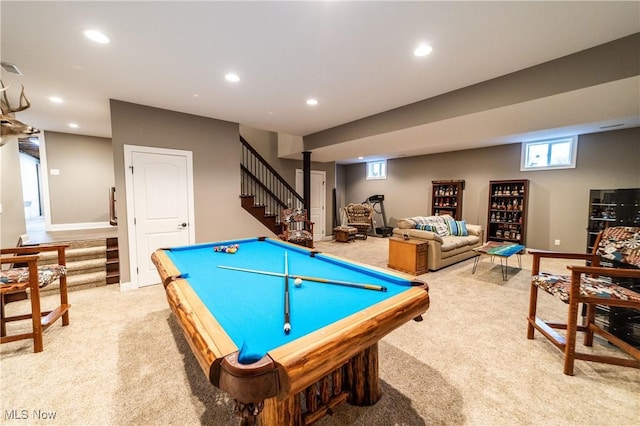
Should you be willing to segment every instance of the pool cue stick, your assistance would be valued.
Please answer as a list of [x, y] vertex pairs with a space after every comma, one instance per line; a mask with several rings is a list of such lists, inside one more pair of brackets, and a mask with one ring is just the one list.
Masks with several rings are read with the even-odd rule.
[[288, 266], [288, 254], [285, 250], [284, 255], [285, 264], [284, 281], [285, 286], [284, 289], [284, 330], [285, 334], [289, 334], [291, 330], [290, 319], [289, 281]]
[[234, 267], [230, 266], [218, 265], [218, 269], [219, 268], [244, 272], [259, 274], [272, 276], [283, 277], [284, 275], [283, 273], [258, 270], [242, 268]]
[[[366, 284], [335, 280], [299, 275], [290, 275], [289, 277], [294, 279], [299, 278], [303, 280], [328, 284], [347, 286], [349, 287], [386, 292], [387, 291], [387, 287], [371, 284]], [[284, 274], [276, 272], [257, 270], [242, 268], [220, 265], [218, 265], [219, 268], [259, 274], [265, 275], [282, 277]]]
[[294, 279], [299, 278], [299, 279], [314, 282], [329, 284], [344, 286], [362, 289], [373, 290], [385, 292], [387, 291], [387, 287], [371, 284], [366, 284], [350, 282], [337, 280], [314, 277], [298, 275], [291, 275], [290, 277]]

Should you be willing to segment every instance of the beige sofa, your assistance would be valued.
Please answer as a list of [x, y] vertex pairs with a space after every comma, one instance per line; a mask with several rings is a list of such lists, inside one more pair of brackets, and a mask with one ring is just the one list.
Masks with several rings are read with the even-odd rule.
[[[397, 225], [393, 230], [393, 236], [401, 238], [407, 235], [412, 239], [424, 240], [428, 242], [428, 269], [434, 271], [450, 265], [471, 258], [477, 254], [472, 249], [483, 245], [483, 228], [479, 225], [467, 224], [463, 221], [457, 222], [449, 215], [439, 216], [421, 216], [399, 219]], [[466, 236], [464, 231], [466, 227]]]

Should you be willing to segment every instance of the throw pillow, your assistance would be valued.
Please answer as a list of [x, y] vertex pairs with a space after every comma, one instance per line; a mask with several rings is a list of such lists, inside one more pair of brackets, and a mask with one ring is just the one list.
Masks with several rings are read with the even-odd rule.
[[436, 223], [432, 225], [434, 227], [436, 234], [442, 237], [450, 235], [449, 230], [446, 223]]
[[450, 221], [447, 221], [447, 227], [450, 235], [459, 236], [468, 236], [468, 231], [466, 227], [466, 223], [463, 219], [463, 221], [448, 220]]
[[417, 224], [415, 227], [415, 229], [427, 231], [435, 232], [435, 230], [433, 226], [429, 224]]

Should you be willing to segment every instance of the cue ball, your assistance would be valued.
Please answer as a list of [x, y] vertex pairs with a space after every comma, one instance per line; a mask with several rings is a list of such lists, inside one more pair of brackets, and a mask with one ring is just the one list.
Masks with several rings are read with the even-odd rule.
[[296, 278], [294, 281], [294, 283], [296, 287], [300, 287], [302, 283], [302, 280], [300, 278]]

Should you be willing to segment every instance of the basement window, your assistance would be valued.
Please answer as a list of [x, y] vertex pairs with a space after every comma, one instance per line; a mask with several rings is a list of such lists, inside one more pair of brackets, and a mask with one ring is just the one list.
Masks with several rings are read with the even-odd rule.
[[366, 180], [386, 179], [386, 168], [387, 164], [386, 160], [379, 160], [381, 161], [366, 162]]
[[577, 142], [577, 136], [538, 141], [522, 142], [521, 159], [521, 171], [547, 170], [572, 168], [576, 168]]

